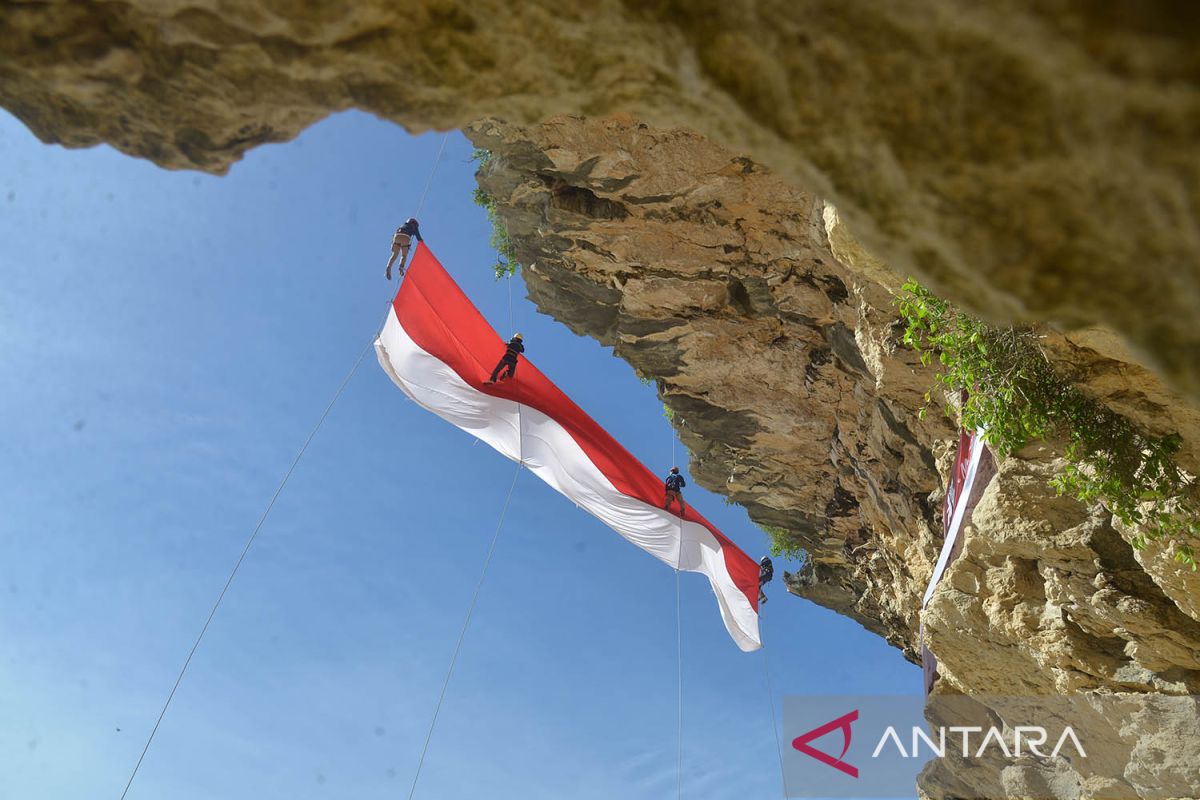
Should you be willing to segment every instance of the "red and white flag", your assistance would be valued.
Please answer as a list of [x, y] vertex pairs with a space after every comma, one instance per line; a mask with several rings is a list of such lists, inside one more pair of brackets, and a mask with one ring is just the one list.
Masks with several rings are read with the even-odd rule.
[[505, 344], [423, 243], [419, 243], [376, 344], [378, 360], [391, 379], [416, 403], [495, 448], [509, 458], [521, 461], [531, 472], [632, 543], [674, 568], [706, 574], [714, 591], [726, 628], [744, 652], [761, 648], [757, 611], [758, 565], [690, 506], [683, 516], [664, 510], [664, 484], [523, 357], [515, 378], [493, 385], [483, 384], [505, 349]]

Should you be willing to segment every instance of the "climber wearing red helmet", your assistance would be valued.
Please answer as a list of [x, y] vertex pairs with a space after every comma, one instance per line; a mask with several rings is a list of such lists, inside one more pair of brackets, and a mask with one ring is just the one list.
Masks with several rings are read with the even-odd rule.
[[670, 472], [665, 480], [665, 489], [666, 501], [663, 508], [669, 510], [672, 502], [678, 502], [680, 517], [685, 513], [685, 505], [682, 496], [681, 490], [686, 484], [685, 480], [679, 472], [678, 466], [671, 468]]

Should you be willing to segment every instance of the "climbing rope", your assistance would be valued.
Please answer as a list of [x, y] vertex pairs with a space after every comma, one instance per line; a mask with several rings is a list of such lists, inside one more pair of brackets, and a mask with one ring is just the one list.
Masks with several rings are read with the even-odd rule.
[[193, 644], [163, 705], [136, 763], [120, 796], [121, 800], [125, 799], [180, 685], [227, 592], [240, 569], [248, 553], [298, 464], [348, 384], [357, 371], [372, 342], [368, 343], [359, 354], [353, 365], [340, 384], [289, 466], [253, 529], [227, 578]]
[[491, 562], [502, 527], [523, 463], [519, 461], [503, 505], [470, 603], [442, 685], [438, 700], [433, 713], [408, 796], [409, 800], [414, 797], [428, 750], [452, 676], [486, 576]]
[[[681, 570], [676, 566], [676, 610], [677, 644], [677, 799], [682, 798], [683, 776], [683, 674], [682, 661], [682, 631], [681, 608]], [[682, 536], [680, 542], [680, 555], [682, 552]]]
[[[451, 658], [420, 754], [408, 797], [411, 800], [415, 795], [425, 760], [454, 670], [497, 544], [498, 539], [523, 463], [523, 437], [522, 404], [518, 403], [518, 462], [492, 538], [470, 603]], [[511, 281], [508, 287], [508, 307], [509, 329], [513, 331], [513, 309]], [[439, 150], [438, 163], [441, 159], [443, 150]], [[442, 145], [444, 150], [445, 139], [444, 135]], [[421, 199], [423, 205], [424, 192]]]
[[[682, 799], [683, 775], [683, 674], [682, 641], [681, 582], [681, 571], [684, 542], [684, 508], [682, 496], [680, 494], [679, 541], [675, 568], [676, 586], [677, 669], [677, 800]], [[669, 421], [668, 426], [671, 432], [671, 467], [675, 466], [675, 450], [676, 438], [674, 429]]]
[[[523, 466], [522, 404], [518, 404], [518, 462], [492, 538], [446, 673], [422, 748], [408, 796], [409, 800], [415, 796], [420, 777], [451, 679], [485, 579], [491, 563], [506, 514], [510, 504], [518, 477]], [[443, 136], [434, 164], [421, 195], [417, 213], [419, 217], [435, 173], [442, 160], [448, 133]], [[515, 330], [513, 323], [514, 317], [511, 281], [508, 286], [508, 316], [510, 332]]]
[[[132, 785], [194, 657], [226, 595], [248, 554], [253, 544], [300, 461], [325, 421], [381, 332], [387, 320], [386, 314], [375, 336], [364, 346], [305, 440], [286, 471], [249, 536], [191, 647], [163, 704], [151, 731], [120, 796], [120, 800], [125, 800]], [[436, 171], [442, 160], [449, 132], [445, 132], [442, 136], [437, 156], [426, 180], [417, 208], [417, 218], [421, 214]]]
[[770, 675], [767, 651], [763, 646], [762, 651], [762, 659], [765, 685], [772, 723], [774, 739], [778, 757], [781, 777], [782, 796], [786, 799], [788, 795], [783, 755], [775, 706], [773, 698], [774, 697]]
[[424, 206], [427, 195], [438, 167], [441, 163], [445, 147], [449, 133], [448, 131], [442, 134], [442, 136], [438, 152], [431, 170], [428, 176], [419, 201], [416, 214], [416, 218], [419, 220]]

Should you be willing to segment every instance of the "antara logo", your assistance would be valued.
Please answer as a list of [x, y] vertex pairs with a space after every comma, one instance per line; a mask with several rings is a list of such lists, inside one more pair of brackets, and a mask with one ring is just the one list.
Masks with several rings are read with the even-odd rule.
[[[911, 730], [911, 747], [906, 749], [895, 727], [887, 726], [870, 757], [877, 760], [890, 742], [899, 757], [907, 759], [920, 757], [921, 742], [933, 756], [944, 757], [947, 751], [947, 730], [951, 735], [951, 744], [957, 736], [962, 745], [958, 754], [964, 758], [981, 758], [994, 747], [1008, 758], [1021, 757], [1023, 743], [1029, 752], [1042, 758], [1048, 757], [1039, 748], [1046, 745], [1049, 737], [1046, 729], [1040, 726], [1019, 726], [1015, 727], [1014, 748], [1010, 749], [1001, 730], [994, 727], [985, 729], [979, 726], [954, 726], [936, 728], [936, 739], [915, 725]], [[844, 760], [852, 741], [852, 724], [859, 719], [859, 709], [855, 710], [810, 730], [793, 740], [792, 745], [794, 749], [854, 778], [860, 777], [858, 768]], [[1054, 759], [1067, 746], [1073, 748], [1079, 757], [1086, 758], [1087, 753], [1071, 726], [1066, 726], [1048, 756]], [[841, 730], [843, 743], [841, 751], [836, 757], [814, 747], [810, 743], [836, 730]], [[972, 746], [971, 737], [972, 733], [983, 734], [977, 746]]]
[[[856, 709], [851, 712], [811, 730], [794, 739], [792, 743], [793, 748], [830, 766], [854, 778], [859, 778], [859, 772], [856, 767], [842, 760], [848, 751], [850, 746], [852, 737], [851, 724], [859, 718], [859, 711]], [[835, 758], [824, 752], [811, 747], [808, 743], [837, 729], [841, 729], [843, 736], [843, 746], [840, 755]]]
[[[1046, 728], [1039, 726], [1016, 726], [1014, 733], [1014, 749], [1010, 750], [1001, 730], [994, 727], [985, 729], [980, 726], [953, 726], [936, 728], [939, 737], [936, 742], [920, 727], [911, 728], [911, 752], [905, 748], [895, 728], [890, 725], [881, 737], [871, 757], [878, 758], [888, 741], [892, 742], [899, 756], [905, 758], [919, 758], [921, 740], [934, 756], [943, 757], [947, 750], [947, 730], [953, 735], [961, 735], [961, 748], [957, 754], [964, 758], [982, 758], [993, 745], [1008, 758], [1021, 757], [1023, 740], [1029, 752], [1044, 760], [1048, 756], [1038, 748], [1047, 744], [1049, 734]], [[1048, 758], [1056, 758], [1068, 743], [1081, 758], [1086, 758], [1087, 754], [1081, 742], [1071, 726], [1065, 726]], [[970, 738], [971, 733], [984, 734], [977, 749], [972, 748]]]

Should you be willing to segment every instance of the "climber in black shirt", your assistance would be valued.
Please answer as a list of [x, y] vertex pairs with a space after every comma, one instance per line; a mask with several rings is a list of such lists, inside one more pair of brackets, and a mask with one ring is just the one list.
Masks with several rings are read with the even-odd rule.
[[759, 595], [758, 600], [760, 604], [767, 602], [768, 598], [762, 588], [773, 579], [773, 565], [771, 560], [768, 556], [764, 556], [760, 559], [759, 588]]
[[485, 384], [494, 384], [499, 380], [511, 379], [515, 374], [519, 354], [524, 352], [522, 333], [515, 333], [506, 346], [506, 350]]

